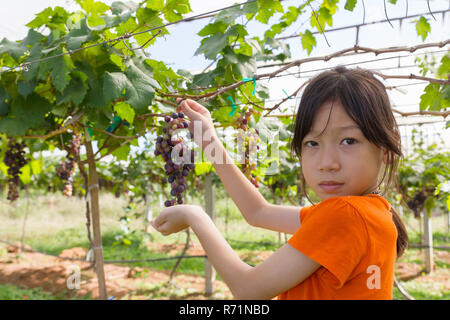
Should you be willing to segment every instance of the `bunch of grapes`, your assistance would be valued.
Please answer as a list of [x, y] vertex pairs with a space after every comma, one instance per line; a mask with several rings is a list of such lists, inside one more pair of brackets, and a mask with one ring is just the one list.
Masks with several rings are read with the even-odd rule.
[[75, 159], [74, 157], [78, 155], [80, 150], [81, 140], [81, 134], [77, 134], [72, 140], [69, 147], [68, 153], [64, 162], [60, 163], [56, 171], [57, 176], [64, 182], [64, 188], [63, 193], [66, 197], [70, 197], [72, 194], [73, 175], [75, 170]]
[[8, 141], [8, 149], [5, 154], [4, 158], [4, 162], [8, 167], [7, 174], [8, 172], [8, 186], [9, 186], [7, 199], [12, 202], [16, 200], [19, 196], [18, 191], [19, 180], [19, 176], [21, 173], [21, 168], [26, 165], [28, 161], [25, 157], [25, 153], [24, 149], [26, 145], [24, 142], [18, 143], [14, 138]]
[[257, 129], [248, 127], [248, 125], [250, 118], [254, 112], [252, 108], [251, 108], [242, 115], [239, 115], [239, 117], [234, 119], [234, 125], [239, 129], [236, 135], [237, 139], [238, 153], [241, 157], [239, 162], [241, 165], [241, 170], [251, 183], [257, 188], [259, 187], [260, 176], [256, 176], [257, 163], [256, 158], [257, 150], [259, 150], [259, 138]]
[[[165, 168], [167, 177], [167, 182], [171, 184], [171, 196], [176, 197], [165, 201], [165, 206], [168, 207], [175, 205], [175, 203], [182, 204], [183, 202], [182, 194], [186, 189], [186, 179], [190, 171], [195, 169], [194, 160], [195, 152], [184, 145], [182, 137], [175, 137], [174, 134], [176, 130], [188, 128], [188, 122], [184, 121], [184, 113], [172, 113], [171, 116], [165, 116], [166, 126], [163, 127], [163, 135], [157, 137], [155, 155], [157, 156], [161, 156], [165, 162]], [[189, 132], [189, 137], [192, 137]]]

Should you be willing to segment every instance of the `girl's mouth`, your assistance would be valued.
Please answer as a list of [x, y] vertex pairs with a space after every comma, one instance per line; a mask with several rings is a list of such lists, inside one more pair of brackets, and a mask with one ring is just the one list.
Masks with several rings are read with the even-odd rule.
[[333, 192], [337, 190], [342, 187], [343, 183], [338, 183], [334, 184], [319, 184], [320, 187], [326, 192]]

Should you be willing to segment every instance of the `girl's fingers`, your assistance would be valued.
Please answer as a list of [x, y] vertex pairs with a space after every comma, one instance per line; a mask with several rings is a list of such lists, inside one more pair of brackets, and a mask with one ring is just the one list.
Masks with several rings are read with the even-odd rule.
[[167, 221], [164, 217], [160, 215], [161, 216], [159, 216], [155, 219], [153, 221], [152, 225], [157, 229], [159, 229], [161, 226], [162, 225]]

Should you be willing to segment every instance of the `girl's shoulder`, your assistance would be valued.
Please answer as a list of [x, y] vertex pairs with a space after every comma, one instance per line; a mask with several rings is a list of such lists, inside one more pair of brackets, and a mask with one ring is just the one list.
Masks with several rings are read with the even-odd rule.
[[345, 203], [349, 204], [357, 208], [362, 206], [368, 208], [366, 207], [375, 206], [381, 209], [390, 210], [391, 206], [385, 198], [380, 195], [372, 194], [361, 196], [341, 196], [331, 197], [324, 200], [317, 204], [310, 206], [311, 209], [316, 209], [322, 207], [336, 206], [340, 206]]
[[354, 215], [355, 212], [359, 216], [365, 216], [370, 212], [376, 213], [381, 211], [383, 212], [390, 213], [390, 203], [380, 195], [370, 194], [371, 195], [359, 196], [341, 196], [331, 197], [324, 200], [317, 204], [302, 208], [301, 216], [304, 218], [312, 214], [316, 215], [328, 215], [332, 214], [333, 216], [346, 215]]

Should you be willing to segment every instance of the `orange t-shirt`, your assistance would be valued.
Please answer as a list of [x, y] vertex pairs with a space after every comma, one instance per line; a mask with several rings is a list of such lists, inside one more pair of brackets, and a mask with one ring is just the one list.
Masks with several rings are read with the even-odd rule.
[[390, 204], [382, 197], [378, 195], [368, 195], [364, 196], [345, 196], [329, 198], [316, 205], [302, 208], [300, 214], [301, 226], [289, 240], [288, 243], [307, 256], [321, 265], [313, 274], [299, 284], [278, 296], [279, 300], [291, 299], [324, 300], [338, 299], [342, 300], [351, 299], [392, 299], [393, 289], [394, 265], [396, 258], [396, 249], [397, 231], [390, 211]]

